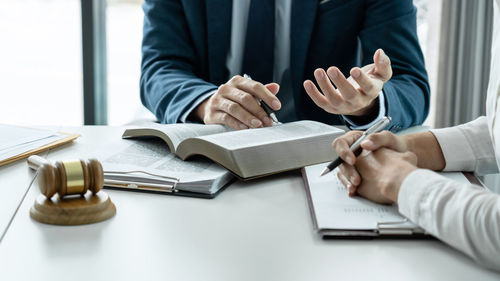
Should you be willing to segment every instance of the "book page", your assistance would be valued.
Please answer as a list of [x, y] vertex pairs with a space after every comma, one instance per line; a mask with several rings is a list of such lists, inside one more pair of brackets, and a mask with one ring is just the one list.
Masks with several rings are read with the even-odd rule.
[[[105, 174], [112, 171], [124, 173], [123, 172], [143, 171], [151, 174], [177, 178], [182, 182], [212, 181], [228, 173], [225, 169], [205, 158], [196, 159], [196, 161], [183, 161], [176, 157], [175, 154], [171, 153], [163, 141], [159, 139], [149, 139], [147, 140], [120, 140], [107, 145], [92, 154], [101, 161]], [[150, 178], [156, 178], [143, 173], [134, 173], [133, 175], [137, 177]]]
[[[177, 150], [179, 143], [186, 139], [194, 137], [202, 136], [220, 133], [233, 130], [222, 125], [210, 125], [189, 123], [181, 124], [161, 124], [149, 122], [137, 128], [127, 129], [123, 135], [124, 138], [128, 137], [147, 136], [156, 136], [164, 138], [162, 134], [168, 137], [172, 143], [174, 152]], [[161, 134], [155, 134], [155, 132]]]
[[312, 138], [323, 134], [327, 135], [337, 130], [343, 132], [342, 130], [322, 123], [310, 121], [299, 121], [297, 122], [287, 123], [270, 127], [242, 130], [229, 132], [222, 134], [211, 135], [200, 137], [203, 140], [214, 143], [229, 150], [234, 150], [242, 148], [246, 148], [256, 146], [262, 146], [268, 144], [293, 140], [298, 139]]

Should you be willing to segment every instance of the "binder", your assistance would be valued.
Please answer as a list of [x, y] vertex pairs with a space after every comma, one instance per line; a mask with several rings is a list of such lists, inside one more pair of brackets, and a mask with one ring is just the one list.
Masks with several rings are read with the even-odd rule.
[[234, 176], [228, 171], [217, 164], [205, 158], [198, 158], [187, 161], [183, 161], [170, 152], [168, 148], [161, 139], [124, 140], [118, 139], [101, 147], [89, 155], [96, 158], [101, 162], [104, 172], [104, 188], [117, 190], [193, 197], [210, 199], [214, 198], [227, 186], [235, 180]]
[[[319, 175], [322, 170], [329, 163], [324, 163], [303, 168], [302, 173], [309, 207], [313, 224], [314, 231], [320, 235], [323, 239], [354, 239], [391, 238], [432, 239], [434, 238], [423, 229], [406, 218], [398, 212], [397, 205], [383, 205], [375, 203], [360, 197], [349, 197], [346, 189], [340, 182], [337, 177], [337, 170], [320, 178]], [[461, 173], [453, 173], [450, 177], [462, 181], [468, 181]]]
[[142, 193], [147, 193], [168, 195], [177, 196], [198, 198], [205, 199], [213, 199], [217, 196], [231, 184], [229, 182], [212, 194], [207, 194], [187, 191], [181, 190], [174, 188], [170, 190], [169, 189], [153, 188], [146, 187], [142, 186], [135, 186], [128, 184], [121, 185], [109, 184], [105, 183], [104, 188], [106, 189], [115, 190], [130, 191]]
[[[213, 193], [208, 193], [194, 192], [186, 190], [183, 190], [182, 185], [183, 184], [179, 178], [157, 175], [142, 171], [136, 171], [135, 174], [142, 173], [146, 176], [143, 178], [131, 177], [127, 177], [128, 172], [114, 171], [104, 171], [104, 188], [106, 189], [128, 191], [180, 196], [210, 199], [215, 198], [222, 191], [234, 181], [234, 177], [227, 177], [221, 180], [221, 187]], [[156, 178], [156, 180], [151, 180], [152, 178]], [[157, 179], [161, 177], [161, 181]]]

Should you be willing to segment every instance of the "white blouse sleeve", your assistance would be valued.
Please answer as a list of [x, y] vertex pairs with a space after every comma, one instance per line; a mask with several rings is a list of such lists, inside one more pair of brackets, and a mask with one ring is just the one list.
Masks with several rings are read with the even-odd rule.
[[[446, 178], [430, 170], [418, 169], [410, 174], [403, 182], [398, 197], [399, 211], [411, 220], [439, 239], [465, 253], [483, 265], [500, 271], [500, 196], [478, 186], [466, 183], [460, 183]], [[489, 133], [486, 118], [482, 117], [463, 125], [444, 129], [432, 130], [440, 145], [446, 161], [445, 171], [473, 171], [481, 173], [488, 173], [498, 171], [493, 147]]]
[[410, 174], [404, 181], [400, 189], [398, 200], [399, 211], [415, 223], [422, 227], [428, 232], [444, 242], [469, 255], [481, 265], [500, 271], [500, 196], [480, 187], [465, 183], [460, 183], [446, 178], [430, 170], [418, 169]]
[[486, 117], [480, 117], [466, 124], [453, 127], [431, 130], [437, 139], [443, 152], [446, 163], [444, 171], [473, 171], [481, 175], [498, 172], [498, 168], [496, 160], [493, 146], [489, 132]]

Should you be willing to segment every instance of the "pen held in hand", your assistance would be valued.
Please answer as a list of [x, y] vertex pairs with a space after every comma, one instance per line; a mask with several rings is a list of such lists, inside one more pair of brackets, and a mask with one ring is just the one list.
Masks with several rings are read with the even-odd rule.
[[[356, 157], [362, 152], [361, 143], [365, 140], [368, 135], [379, 132], [389, 125], [391, 118], [389, 117], [384, 117], [381, 119], [364, 132], [359, 139], [358, 139], [351, 145], [349, 149], [354, 153]], [[330, 162], [326, 168], [321, 172], [320, 177], [328, 173], [336, 168], [344, 162], [343, 158], [337, 157], [334, 161]]]
[[260, 105], [266, 113], [270, 116], [273, 121], [274, 122], [278, 124], [280, 123], [277, 118], [273, 110], [264, 102], [260, 99], [259, 98]]
[[[258, 99], [258, 101], [260, 105], [266, 113], [270, 116], [274, 123], [279, 124], [280, 124], [273, 109], [263, 101], [261, 100], [263, 99]], [[245, 74], [242, 76], [244, 77], [251, 80], [252, 79], [249, 75]]]

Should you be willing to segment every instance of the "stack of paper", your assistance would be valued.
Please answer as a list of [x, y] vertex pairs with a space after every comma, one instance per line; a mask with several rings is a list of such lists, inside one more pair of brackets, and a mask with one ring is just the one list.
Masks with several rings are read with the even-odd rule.
[[26, 157], [32, 154], [41, 152], [42, 151], [73, 140], [79, 136], [53, 132], [49, 130], [45, 130], [15, 126], [0, 124], [0, 166]]

